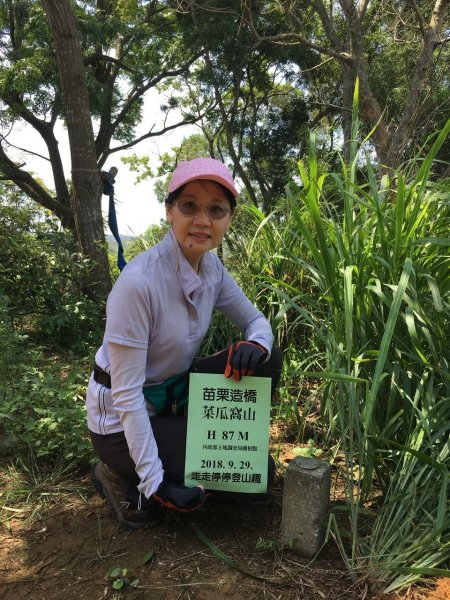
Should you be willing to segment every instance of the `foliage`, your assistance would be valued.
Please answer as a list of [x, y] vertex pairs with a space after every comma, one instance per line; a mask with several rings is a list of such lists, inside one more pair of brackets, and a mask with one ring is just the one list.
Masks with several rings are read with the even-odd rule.
[[139, 578], [131, 578], [128, 568], [116, 567], [109, 572], [107, 574], [105, 578], [110, 581], [113, 589], [118, 590], [128, 587], [135, 588], [139, 586]]
[[0, 455], [23, 456], [30, 453], [38, 459], [44, 458], [50, 461], [61, 460], [76, 467], [89, 464], [92, 456], [87, 433], [84, 399], [89, 369], [85, 361], [70, 353], [63, 358], [58, 356], [49, 357], [49, 349], [31, 345], [27, 337], [17, 334], [10, 326], [9, 319], [4, 317], [5, 306], [0, 312], [0, 336], [2, 343], [3, 360], [0, 369]]
[[58, 459], [77, 466], [88, 464], [91, 455], [87, 435], [84, 397], [89, 368], [83, 356], [92, 356], [92, 346], [100, 340], [103, 305], [88, 300], [83, 292], [83, 273], [88, 266], [75, 251], [70, 233], [61, 231], [56, 221], [47, 212], [36, 209], [21, 195], [17, 195], [10, 186], [2, 184], [3, 201], [0, 207], [0, 255], [3, 268], [0, 274], [0, 339], [2, 350], [2, 360], [0, 364], [0, 454], [23, 456], [30, 453], [39, 460], [44, 459], [50, 462]]
[[[85, 62], [92, 114], [100, 123], [97, 139], [98, 154], [108, 154], [111, 136], [122, 143], [134, 145], [136, 137], [135, 128], [142, 118], [142, 106], [144, 94], [158, 83], [175, 74], [188, 63], [192, 53], [186, 52], [183, 57], [180, 48], [180, 36], [176, 29], [173, 10], [165, 2], [155, 2], [149, 7], [145, 1], [129, 2], [114, 0], [106, 6], [102, 3], [73, 2], [73, 6]], [[0, 94], [8, 106], [8, 111], [4, 116], [10, 119], [20, 117], [28, 120], [22, 105], [26, 94], [26, 108], [40, 118], [51, 112], [54, 117], [64, 117], [55, 55], [52, 46], [45, 15], [38, 1], [3, 3], [0, 9], [0, 19], [4, 27], [0, 84]], [[165, 106], [166, 117], [171, 107]], [[160, 133], [149, 132], [149, 136]]]
[[126, 255], [128, 260], [129, 260], [153, 246], [160, 241], [168, 231], [169, 227], [166, 223], [162, 223], [159, 225], [151, 225], [144, 233], [126, 244]]
[[[198, 123], [203, 136], [198, 149], [231, 164], [249, 200], [267, 216], [282, 192], [290, 169], [290, 160], [303, 155], [308, 126], [317, 130], [321, 147], [331, 150], [350, 140], [351, 93], [356, 75], [359, 71], [365, 100], [361, 104], [366, 131], [378, 123], [373, 138], [379, 161], [391, 166], [411, 159], [428, 133], [444, 124], [448, 97], [448, 46], [445, 36], [445, 18], [448, 13], [448, 2], [385, 3], [380, 0], [360, 3], [350, 10], [350, 3], [308, 2], [303, 1], [250, 3], [237, 0], [225, 2], [146, 2], [142, 0], [111, 0], [107, 2], [71, 2], [79, 35], [92, 115], [95, 120], [95, 151], [99, 168], [103, 167], [112, 153], [125, 150], [150, 137], [158, 136], [184, 123]], [[4, 131], [0, 141], [0, 172], [29, 196], [53, 212], [65, 228], [74, 230], [86, 256], [96, 256], [98, 228], [94, 236], [88, 224], [100, 222], [99, 204], [92, 205], [92, 214], [70, 200], [71, 192], [54, 132], [57, 121], [66, 119], [57, 69], [58, 61], [42, 5], [38, 0], [13, 0], [0, 3], [1, 46], [0, 51], [0, 96], [4, 108], [1, 119]], [[39, 180], [16, 163], [13, 148], [16, 124], [31, 126], [42, 142], [54, 176], [54, 192], [45, 188]], [[160, 126], [143, 123], [146, 94], [153, 89], [161, 95]], [[96, 277], [96, 285], [110, 278], [101, 248], [100, 256], [84, 274], [85, 279], [97, 268], [103, 270], [103, 277]], [[163, 157], [163, 169], [169, 167], [174, 157]], [[448, 141], [441, 148], [441, 158], [448, 154]], [[147, 157], [141, 166], [146, 174], [150, 171]], [[133, 168], [140, 160], [130, 157]]]
[[[258, 49], [270, 45], [295, 48], [297, 52], [293, 59], [300, 68], [301, 87], [307, 90], [309, 108], [315, 128], [320, 124], [328, 129], [326, 135], [332, 143], [338, 141], [347, 159], [351, 135], [351, 117], [352, 95], [356, 79], [360, 79], [360, 95], [361, 127], [367, 135], [374, 128], [372, 139], [379, 163], [394, 168], [414, 157], [423, 141], [430, 133], [443, 127], [448, 116], [448, 58], [449, 48], [447, 43], [449, 3], [440, 1], [407, 3], [395, 1], [387, 3], [382, 0], [361, 3], [293, 0], [289, 2], [263, 2], [265, 16], [275, 25], [271, 33], [266, 32], [245, 1], [240, 0], [243, 21], [251, 23], [254, 41]], [[305, 69], [303, 52], [307, 49], [314, 56], [314, 64]]]
[[[299, 434], [309, 436], [305, 423], [320, 392], [322, 421], [328, 425], [328, 447], [346, 456], [343, 469], [350, 526], [349, 543], [341, 546], [352, 574], [363, 572], [392, 590], [425, 575], [438, 574], [437, 567], [448, 561], [450, 528], [447, 508], [448, 492], [450, 397], [448, 329], [450, 320], [449, 181], [433, 182], [433, 160], [448, 137], [450, 123], [427, 145], [433, 147], [425, 157], [417, 157], [408, 170], [378, 179], [363, 146], [358, 146], [357, 102], [354, 103], [351, 164], [341, 161], [341, 171], [329, 172], [318, 160], [314, 134], [311, 138], [309, 161], [299, 163], [299, 184], [291, 183], [286, 190], [286, 204], [282, 204], [266, 217], [252, 207], [241, 208], [242, 226], [236, 218], [224, 257], [251, 297], [271, 319], [287, 360], [278, 415], [291, 418]], [[383, 498], [368, 527], [364, 505], [375, 497]], [[317, 428], [310, 444], [317, 444]], [[303, 395], [302, 388], [306, 384], [310, 394]], [[318, 380], [319, 386], [311, 386], [311, 379]]]
[[[357, 103], [354, 104], [351, 164], [341, 163], [341, 172], [323, 172], [318, 162], [314, 134], [311, 139], [309, 161], [299, 163], [300, 185], [292, 183], [287, 189], [288, 209], [279, 227], [272, 226], [278, 217], [276, 212], [263, 219], [247, 243], [248, 263], [240, 273], [244, 280], [249, 269], [257, 280], [254, 290], [273, 315], [286, 315], [286, 328], [291, 341], [286, 357], [288, 361], [296, 331], [308, 330], [310, 341], [303, 337], [303, 360], [297, 361], [297, 378], [318, 379], [322, 395], [322, 415], [329, 428], [329, 444], [339, 443], [345, 455], [344, 476], [350, 526], [349, 545], [341, 545], [351, 572], [368, 574], [391, 590], [435, 571], [450, 558], [450, 525], [447, 508], [448, 494], [450, 396], [448, 331], [450, 318], [449, 219], [449, 182], [434, 183], [431, 177], [433, 160], [450, 132], [450, 121], [437, 137], [428, 155], [415, 161], [409, 170], [378, 179], [368, 158], [358, 146]], [[364, 522], [365, 502], [381, 494], [384, 501], [368, 529]], [[275, 277], [274, 264], [282, 264]]]
[[[275, 332], [277, 345], [284, 349], [294, 344], [302, 346], [308, 336], [307, 327], [300, 319], [289, 318], [295, 314], [280, 295], [278, 290], [289, 286], [294, 283], [299, 284], [298, 278], [303, 279], [303, 272], [299, 270], [299, 265], [306, 256], [306, 250], [298, 245], [298, 237], [289, 225], [289, 209], [284, 200], [280, 200], [275, 209], [267, 217], [257, 208], [249, 204], [241, 204], [234, 219], [231, 232], [227, 236], [224, 251], [224, 262], [234, 274], [250, 298], [268, 318]], [[287, 252], [295, 253], [295, 261]]]
[[[204, 139], [203, 149], [207, 154], [228, 164], [242, 183], [243, 190], [253, 204], [266, 214], [282, 191], [287, 177], [289, 158], [297, 155], [300, 141], [305, 132], [309, 116], [305, 96], [299, 82], [298, 69], [293, 67], [293, 55], [301, 62], [302, 66], [311, 65], [311, 53], [307, 50], [301, 51], [267, 45], [255, 51], [251, 30], [245, 19], [239, 19], [240, 3], [232, 0], [225, 9], [217, 2], [190, 3], [191, 11], [178, 15], [178, 24], [186, 46], [197, 49], [202, 55], [185, 76], [181, 89], [180, 108], [203, 115], [199, 123]], [[278, 23], [267, 19], [259, 6], [254, 5], [254, 20], [266, 33], [274, 31]], [[216, 15], [220, 10], [220, 20]]]
[[242, 334], [219, 312], [215, 311], [212, 318], [211, 325], [203, 342], [199, 353], [199, 357], [205, 357], [227, 348], [235, 341], [241, 338]]
[[3, 201], [0, 207], [0, 260], [3, 266], [0, 275], [0, 293], [7, 308], [7, 315], [16, 330], [27, 330], [40, 336], [41, 340], [46, 339], [54, 346], [74, 349], [90, 344], [100, 336], [101, 316], [101, 307], [86, 296], [84, 289], [84, 280], [90, 264], [77, 253], [70, 232], [62, 231], [57, 221], [46, 211], [36, 208], [22, 195], [15, 192], [13, 186], [2, 184]]
[[[393, 125], [400, 122], [407, 98], [407, 94], [417, 66], [425, 28], [430, 20], [431, 3], [406, 3], [394, 2], [392, 7], [383, 2], [373, 2], [368, 11], [366, 22], [363, 29], [370, 83], [379, 102], [386, 112], [386, 120]], [[430, 70], [427, 74], [423, 93], [414, 118], [414, 129], [411, 138], [403, 141], [403, 160], [412, 158], [420, 152], [422, 143], [434, 131], [440, 130], [444, 126], [448, 116], [446, 105], [448, 101], [448, 71], [449, 49], [447, 44], [438, 41], [434, 48], [434, 55]], [[449, 140], [446, 139], [438, 156], [448, 156]], [[440, 170], [439, 165], [435, 164], [434, 168]]]

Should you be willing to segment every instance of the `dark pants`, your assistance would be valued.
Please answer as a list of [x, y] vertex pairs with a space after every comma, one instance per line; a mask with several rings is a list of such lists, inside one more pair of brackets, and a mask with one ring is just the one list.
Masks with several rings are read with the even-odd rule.
[[[184, 478], [184, 472], [186, 448], [187, 420], [184, 416], [160, 416], [151, 418], [151, 423], [160, 458], [165, 472], [166, 481], [183, 484]], [[128, 479], [138, 485], [140, 481], [135, 469], [135, 465], [130, 456], [127, 442], [123, 432], [101, 435], [91, 431], [90, 435], [95, 453], [99, 459]], [[273, 348], [271, 356], [267, 362], [257, 365], [254, 376], [261, 377], [270, 377], [272, 381], [272, 398], [280, 378], [282, 362], [281, 353], [278, 349]], [[191, 372], [202, 373], [223, 373], [226, 365], [228, 350], [224, 350], [214, 355], [194, 361], [191, 368]], [[268, 480], [269, 486], [274, 482], [275, 468], [273, 458], [268, 456]]]

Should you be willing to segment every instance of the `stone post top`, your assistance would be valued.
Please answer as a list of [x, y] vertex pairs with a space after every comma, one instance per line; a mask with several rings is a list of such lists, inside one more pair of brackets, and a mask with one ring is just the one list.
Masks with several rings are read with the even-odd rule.
[[292, 460], [296, 466], [308, 470], [314, 470], [324, 465], [324, 461], [314, 457], [307, 457], [299, 456]]

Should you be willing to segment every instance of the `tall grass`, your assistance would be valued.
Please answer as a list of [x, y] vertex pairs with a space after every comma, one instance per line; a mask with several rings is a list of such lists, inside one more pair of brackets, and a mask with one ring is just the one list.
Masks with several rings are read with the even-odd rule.
[[[308, 160], [299, 163], [300, 186], [292, 183], [287, 188], [287, 209], [282, 220], [278, 212], [262, 220], [248, 247], [249, 272], [255, 271], [260, 283], [254, 291], [270, 308], [294, 358], [298, 376], [318, 380], [322, 394], [322, 412], [328, 423], [330, 438], [340, 445], [345, 456], [344, 479], [350, 528], [349, 543], [340, 545], [352, 574], [365, 573], [389, 592], [420, 577], [444, 572], [450, 558], [450, 524], [448, 501], [450, 410], [449, 343], [450, 295], [450, 182], [433, 182], [433, 159], [450, 131], [450, 120], [437, 137], [429, 153], [404, 170], [379, 177], [364, 152], [364, 144], [358, 145], [357, 93], [356, 89], [350, 165], [341, 160], [340, 172], [322, 172], [312, 135]], [[308, 331], [309, 341], [297, 335]]]
[[[368, 159], [362, 165], [355, 145], [352, 149], [352, 161], [349, 168], [342, 162], [341, 174], [320, 173], [312, 138], [308, 164], [299, 164], [302, 187], [290, 186], [288, 192], [294, 223], [309, 251], [311, 259], [310, 274], [316, 285], [314, 297], [302, 295], [310, 311], [320, 304], [318, 318], [323, 323], [316, 333], [320, 338], [327, 337], [323, 355], [323, 373], [308, 373], [324, 380], [323, 410], [329, 417], [346, 456], [345, 482], [351, 529], [351, 544], [346, 550], [350, 567], [354, 572], [363, 571], [382, 583], [389, 591], [434, 571], [450, 559], [450, 520], [448, 514], [448, 487], [450, 408], [449, 350], [448, 342], [450, 274], [449, 241], [450, 219], [449, 184], [435, 183], [430, 179], [433, 159], [450, 130], [450, 121], [437, 138], [431, 152], [419, 163], [416, 174], [399, 172], [378, 179]], [[363, 504], [380, 491], [384, 500], [368, 530], [362, 528]], [[336, 206], [336, 197], [343, 203], [340, 211]]]

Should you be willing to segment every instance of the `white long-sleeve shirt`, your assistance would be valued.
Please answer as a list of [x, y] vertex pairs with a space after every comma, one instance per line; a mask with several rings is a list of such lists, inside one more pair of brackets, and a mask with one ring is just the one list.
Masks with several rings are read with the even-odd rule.
[[108, 298], [106, 327], [103, 342], [96, 354], [96, 362], [102, 369], [111, 374], [112, 390], [95, 382], [91, 376], [87, 392], [87, 412], [89, 430], [102, 435], [123, 431], [140, 480], [139, 490], [148, 498], [154, 492], [164, 476], [149, 418], [155, 414], [143, 395], [143, 386], [161, 382], [172, 376], [188, 370], [197, 354], [210, 325], [213, 310], [218, 308], [243, 334], [245, 339], [258, 342], [270, 352], [274, 340], [269, 322], [248, 299], [214, 253], [206, 253], [202, 258], [198, 275], [186, 260], [171, 230], [161, 242], [132, 260], [121, 273]]

